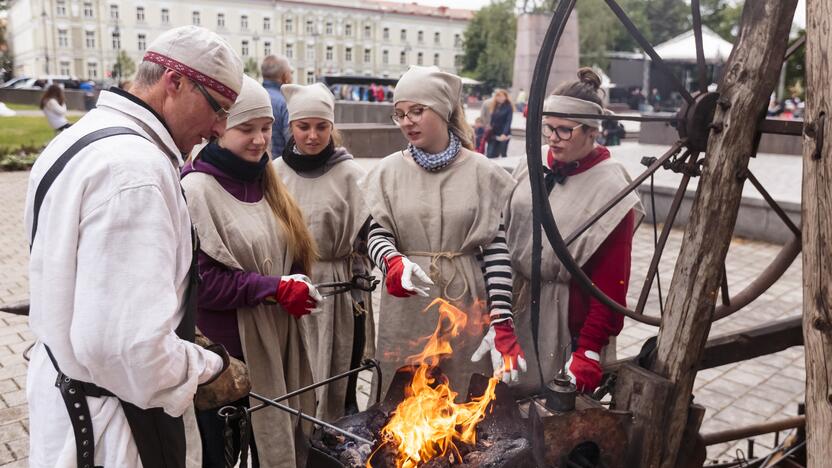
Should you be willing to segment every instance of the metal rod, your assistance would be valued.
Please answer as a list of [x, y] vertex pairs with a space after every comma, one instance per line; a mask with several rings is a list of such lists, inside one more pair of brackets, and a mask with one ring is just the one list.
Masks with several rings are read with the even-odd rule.
[[571, 113], [548, 111], [544, 111], [542, 116], [558, 117], [568, 119], [592, 119], [603, 120], [626, 121], [649, 122], [665, 122], [672, 123], [679, 122], [683, 120], [675, 116], [643, 116], [621, 115], [616, 114], [606, 115], [591, 114]]
[[652, 46], [634, 24], [615, 0], [605, 0], [609, 7], [618, 18], [631, 35], [639, 44], [646, 54], [647, 53], [658, 67], [666, 76], [675, 89], [688, 104], [692, 105], [696, 102], [693, 97], [665, 63]]
[[[369, 369], [376, 368], [379, 364], [373, 360], [359, 367], [331, 377], [305, 387], [301, 388], [269, 401], [275, 403], [286, 400], [300, 394], [332, 382]], [[248, 411], [252, 412], [261, 409], [267, 405], [265, 404], [261, 404], [253, 407]]]
[[678, 142], [646, 169], [646, 171], [641, 174], [617, 194], [571, 234], [564, 241], [567, 246], [571, 245], [574, 241], [616, 205], [626, 196], [642, 184], [645, 180], [662, 166], [664, 162], [677, 153], [681, 148], [683, 142]]
[[[635, 309], [636, 313], [643, 314], [644, 308], [646, 304], [654, 278], [657, 274], [661, 257], [682, 202], [686, 193], [690, 178], [690, 174], [684, 173], [680, 185], [675, 194], [652, 258], [639, 298], [637, 305]], [[691, 160], [695, 161], [699, 153], [697, 152], [690, 155]], [[656, 215], [657, 214], [653, 213], [653, 222], [657, 222]]]
[[[654, 178], [651, 174], [650, 181], [651, 212], [654, 219], [653, 225], [654, 251], [658, 248], [658, 234], [657, 223], [655, 218], [656, 209], [655, 205], [654, 182]], [[658, 293], [660, 316], [664, 317], [664, 308], [663, 291], [661, 283], [660, 268], [657, 268], [655, 274]]]
[[784, 63], [801, 47], [805, 44], [806, 40], [806, 34], [800, 37], [791, 44], [788, 48], [785, 54], [784, 59]]
[[295, 409], [264, 397], [252, 392], [249, 396], [261, 401], [265, 404], [282, 410], [306, 420], [337, 432], [354, 440], [371, 445], [375, 443], [331, 424], [314, 417], [310, 416]]
[[705, 446], [709, 446], [755, 436], [797, 428], [805, 426], [806, 416], [802, 415], [775, 421], [752, 425], [740, 428], [726, 430], [702, 435]]
[[730, 306], [730, 298], [728, 285], [727, 272], [725, 262], [723, 262], [722, 269], [721, 290], [722, 302], [724, 306]]
[[697, 72], [699, 91], [703, 93], [707, 92], [707, 65], [705, 61], [703, 44], [701, 14], [700, 4], [699, 0], [691, 0], [692, 19], [695, 42], [697, 62]]
[[765, 189], [756, 177], [749, 170], [747, 174], [747, 178], [762, 196], [769, 205], [792, 232], [797, 237], [801, 237], [802, 235], [801, 231], [788, 216], [782, 208]]

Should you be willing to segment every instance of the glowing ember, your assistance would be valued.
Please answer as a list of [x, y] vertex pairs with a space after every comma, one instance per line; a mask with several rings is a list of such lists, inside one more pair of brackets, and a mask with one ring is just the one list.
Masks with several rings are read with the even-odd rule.
[[[437, 305], [440, 317], [436, 328], [421, 353], [408, 358], [408, 363], [418, 366], [409, 387], [405, 391], [406, 398], [397, 407], [388, 423], [381, 431], [382, 445], [391, 444], [396, 446], [396, 468], [415, 467], [433, 458], [446, 455], [458, 461], [462, 458], [456, 443], [461, 442], [472, 445], [476, 442], [476, 425], [484, 418], [488, 405], [495, 397], [495, 390], [498, 380], [492, 377], [484, 394], [460, 405], [454, 402], [457, 395], [445, 382], [437, 382], [429, 375], [431, 368], [436, 366], [442, 356], [451, 354], [452, 350], [447, 337], [455, 337], [466, 327], [467, 315], [443, 299], [435, 299], [425, 310]], [[443, 320], [448, 324], [443, 333]]]

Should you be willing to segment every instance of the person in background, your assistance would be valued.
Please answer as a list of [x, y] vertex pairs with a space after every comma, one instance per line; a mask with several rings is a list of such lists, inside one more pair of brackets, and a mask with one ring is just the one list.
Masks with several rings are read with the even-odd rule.
[[527, 103], [527, 94], [524, 88], [520, 88], [516, 100], [516, 108], [519, 113], [524, 113]]
[[474, 132], [475, 140], [474, 145], [477, 152], [484, 154], [485, 152], [485, 144], [486, 140], [485, 136], [486, 130], [482, 117], [476, 117], [473, 128]]
[[[200, 243], [198, 257], [200, 277], [198, 326], [207, 337], [225, 346], [231, 356], [245, 361], [249, 368], [253, 392], [263, 395], [283, 395], [312, 383], [313, 379], [307, 351], [301, 336], [299, 318], [310, 313], [322, 299], [306, 274], [311, 272], [316, 256], [314, 240], [306, 226], [301, 212], [275, 170], [268, 152], [273, 117], [269, 93], [252, 78], [245, 75], [240, 95], [229, 112], [225, 134], [210, 143], [183, 169], [182, 185]], [[252, 414], [251, 429], [257, 442], [252, 451], [255, 466], [295, 468], [293, 416], [282, 411], [261, 411]], [[203, 438], [204, 468], [225, 468], [224, 421], [217, 417], [217, 407], [198, 412], [197, 418]], [[314, 393], [307, 392], [288, 400], [284, 403], [309, 415], [315, 410]], [[248, 406], [248, 397], [235, 401], [235, 406]]]
[[488, 139], [486, 156], [489, 158], [507, 157], [507, 150], [511, 134], [511, 126], [514, 109], [507, 91], [503, 89], [497, 89], [490, 104], [490, 122], [489, 126], [490, 132]]
[[261, 64], [261, 73], [263, 77], [263, 84], [270, 96], [274, 120], [272, 127], [271, 142], [272, 157], [279, 157], [289, 137], [288, 116], [285, 99], [280, 89], [282, 85], [292, 82], [293, 70], [287, 58], [282, 56], [268, 55]]
[[40, 100], [40, 107], [44, 113], [50, 126], [58, 133], [71, 126], [66, 117], [67, 111], [64, 92], [60, 85], [52, 84], [46, 90]]
[[[319, 259], [311, 276], [315, 283], [349, 282], [354, 274], [367, 274], [372, 270], [367, 253], [366, 227], [369, 215], [358, 181], [366, 174], [347, 149], [341, 146], [335, 123], [335, 99], [321, 83], [304, 86], [292, 84], [284, 87], [292, 135], [281, 158], [275, 161], [276, 170], [299, 205], [318, 249]], [[358, 366], [363, 356], [372, 357], [372, 329], [371, 298], [365, 291], [353, 290], [348, 293], [334, 295], [321, 304], [321, 313], [303, 318], [300, 322], [309, 350], [315, 380], [320, 381]], [[347, 412], [357, 412], [355, 379], [341, 379], [318, 389], [317, 417], [330, 421], [336, 420]], [[366, 343], [370, 347], [365, 354]]]

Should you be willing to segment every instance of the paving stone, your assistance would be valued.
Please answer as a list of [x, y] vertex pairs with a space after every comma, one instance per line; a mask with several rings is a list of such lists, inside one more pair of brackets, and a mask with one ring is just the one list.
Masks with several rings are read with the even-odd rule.
[[0, 466], [6, 466], [6, 464], [13, 462], [19, 458], [14, 453], [11, 449], [4, 444], [0, 444]]
[[0, 395], [8, 392], [13, 392], [19, 389], [16, 383], [11, 379], [7, 379], [5, 380], [0, 380]]
[[763, 417], [769, 417], [779, 413], [784, 409], [784, 404], [764, 399], [748, 394], [733, 402], [732, 406], [749, 411]]
[[20, 421], [28, 417], [28, 408], [25, 404], [2, 409], [0, 409], [0, 420], [3, 424], [14, 421]]
[[7, 424], [0, 426], [0, 443], [4, 443], [15, 440], [27, 438], [27, 432], [24, 427], [20, 422], [12, 422], [14, 423]]
[[14, 456], [15, 459], [18, 460], [27, 458], [29, 454], [29, 447], [28, 436], [27, 438], [10, 441], [6, 445], [10, 450]]
[[26, 403], [26, 392], [23, 390], [18, 390], [16, 391], [2, 393], [2, 398], [8, 407], [12, 407], [24, 404]]
[[24, 364], [14, 364], [14, 365], [7, 367], [0, 368], [0, 380], [18, 377], [26, 375], [27, 371], [27, 366]]

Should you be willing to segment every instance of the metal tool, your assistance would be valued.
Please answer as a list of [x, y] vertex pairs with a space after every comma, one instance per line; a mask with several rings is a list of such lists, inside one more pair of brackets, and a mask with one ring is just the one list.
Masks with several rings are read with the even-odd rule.
[[[351, 281], [319, 283], [315, 285], [322, 297], [327, 297], [348, 292], [352, 290], [360, 290], [370, 292], [374, 291], [376, 287], [380, 282], [375, 276], [363, 274], [353, 275]], [[330, 289], [327, 291], [323, 290]]]

